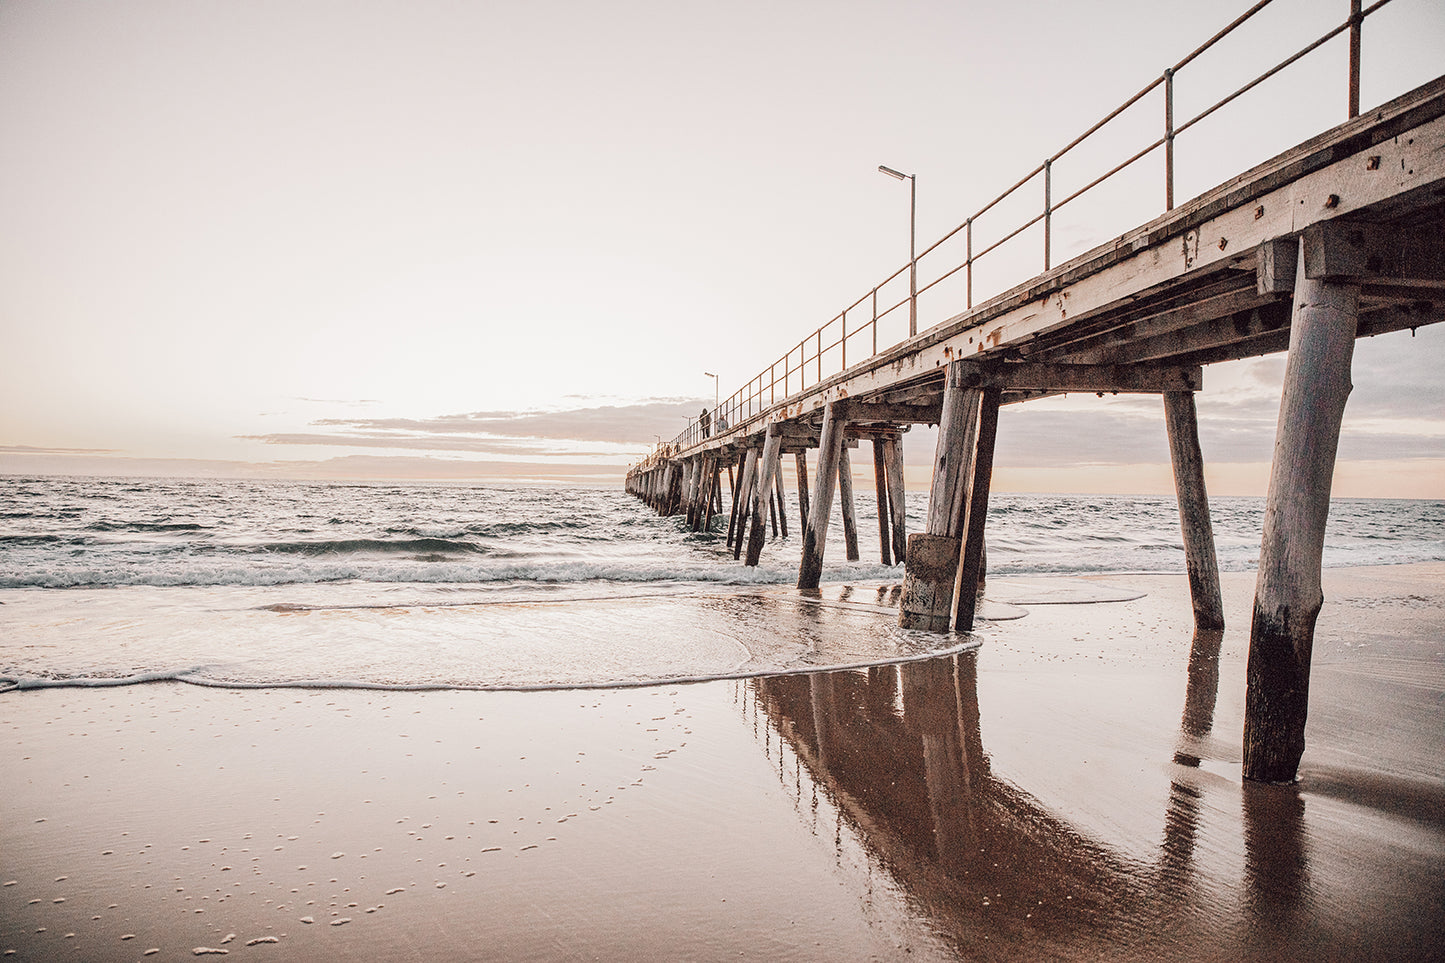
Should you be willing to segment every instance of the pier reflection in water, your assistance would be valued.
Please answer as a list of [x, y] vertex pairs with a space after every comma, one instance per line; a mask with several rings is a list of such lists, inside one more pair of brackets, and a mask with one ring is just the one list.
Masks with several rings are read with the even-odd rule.
[[[1393, 872], [1383, 853], [1355, 862], [1369, 837], [1335, 839], [1334, 811], [1312, 828], [1299, 787], [1250, 784], [1226, 777], [1236, 760], [1210, 760], [1220, 674], [1221, 633], [1200, 631], [1193, 637], [1174, 756], [1140, 765], [1136, 786], [1109, 787], [1104, 805], [1158, 806], [1159, 781], [1168, 781], [1167, 804], [1154, 818], [1155, 841], [1130, 837], [1149, 814], [1121, 816], [1119, 839], [1098, 831], [1098, 820], [1074, 818], [1099, 802], [1100, 787], [1079, 773], [1079, 805], [1045, 803], [995, 769], [987, 748], [988, 713], [980, 709], [980, 661], [989, 659], [988, 648], [896, 666], [755, 679], [747, 683], [741, 702], [796, 809], [820, 838], [830, 838], [840, 864], [854, 862], [898, 889], [923, 920], [965, 959], [1066, 958], [1148, 959], [1164, 957], [1210, 959], [1250, 957], [1413, 958], [1439, 934], [1438, 885], [1423, 887], [1424, 904], [1395, 907], [1399, 918], [1350, 920], [1333, 895], [1313, 886], [1311, 833], [1319, 834], [1336, 890], [1373, 885], [1369, 877]], [[1429, 828], [1437, 844], [1442, 825]]]

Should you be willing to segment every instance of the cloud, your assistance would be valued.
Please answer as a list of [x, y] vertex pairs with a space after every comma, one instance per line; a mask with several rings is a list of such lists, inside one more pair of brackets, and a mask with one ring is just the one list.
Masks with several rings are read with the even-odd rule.
[[33, 455], [48, 454], [108, 454], [117, 451], [117, 449], [94, 448], [75, 448], [41, 447], [21, 445], [0, 445], [0, 453], [11, 454], [29, 454]]
[[419, 434], [391, 434], [383, 432], [358, 433], [274, 433], [258, 435], [242, 435], [237, 438], [277, 445], [310, 445], [432, 451], [454, 451], [480, 454], [591, 458], [633, 454], [627, 451], [609, 450], [586, 450], [573, 447], [549, 446], [541, 439], [528, 439], [477, 437], [447, 437]]
[[529, 483], [621, 486], [625, 468], [614, 465], [494, 461], [418, 456], [384, 456], [352, 455], [320, 460], [281, 460], [261, 463], [236, 460], [171, 458], [145, 458], [79, 454], [51, 454], [31, 452], [11, 454], [11, 448], [0, 448], [0, 473], [12, 475], [82, 475], [106, 477], [149, 477], [279, 479], [298, 480], [388, 480]]
[[697, 416], [705, 404], [701, 399], [652, 399], [634, 404], [581, 407], [555, 411], [484, 411], [422, 418], [323, 419], [313, 422], [313, 426], [347, 428], [359, 431], [397, 431], [431, 435], [478, 434], [505, 437], [652, 445], [656, 435], [666, 439], [673, 437], [685, 428], [688, 418]]
[[659, 438], [672, 439], [702, 409], [703, 401], [692, 399], [651, 399], [628, 405], [602, 405], [553, 411], [483, 411], [422, 418], [325, 418], [310, 422], [313, 431], [251, 434], [236, 437], [271, 445], [322, 446], [445, 452], [450, 451], [505, 457], [539, 457], [549, 459], [634, 459]]

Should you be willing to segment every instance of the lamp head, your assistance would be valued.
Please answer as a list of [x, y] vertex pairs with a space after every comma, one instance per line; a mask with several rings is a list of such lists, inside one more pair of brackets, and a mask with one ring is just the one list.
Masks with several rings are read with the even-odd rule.
[[902, 180], [911, 176], [890, 168], [886, 166], [880, 165], [878, 170], [896, 179]]

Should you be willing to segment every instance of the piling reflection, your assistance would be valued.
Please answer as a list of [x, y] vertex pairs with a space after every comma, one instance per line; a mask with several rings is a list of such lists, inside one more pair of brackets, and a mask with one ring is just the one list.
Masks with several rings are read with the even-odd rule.
[[1212, 732], [1219, 685], [1219, 660], [1223, 635], [1222, 630], [1196, 630], [1191, 644], [1184, 705], [1178, 744], [1172, 761], [1183, 770], [1171, 780], [1168, 812], [1165, 819], [1161, 858], [1160, 881], [1176, 899], [1188, 898], [1194, 866], [1193, 859], [1201, 818], [1202, 792], [1188, 777], [1188, 771], [1200, 767], [1203, 750], [1201, 743]]
[[[833, 837], [841, 859], [845, 823], [872, 865], [881, 866], [963, 958], [1149, 958], [1159, 953], [1211, 959], [1228, 946], [1239, 952], [1286, 937], [1309, 915], [1309, 871], [1302, 797], [1291, 787], [1249, 786], [1240, 799], [1204, 768], [1218, 695], [1221, 634], [1203, 631], [1193, 637], [1175, 758], [1166, 765], [1169, 790], [1154, 858], [1140, 860], [1136, 845], [1087, 833], [1071, 823], [1071, 813], [1046, 806], [1024, 788], [994, 774], [984, 742], [976, 651], [895, 666], [750, 680], [755, 720], [762, 719], [767, 750], [804, 816], [818, 821], [820, 793], [835, 813], [814, 830]], [[1234, 857], [1220, 860], [1220, 843], [1244, 857], [1244, 887]], [[1200, 846], [1213, 850], [1198, 866]], [[1200, 842], [1209, 826], [1213, 842]]]
[[[970, 958], [1005, 958], [1023, 938], [1036, 948], [1059, 935], [1072, 941], [1080, 927], [1104, 933], [1122, 917], [1135, 888], [1127, 863], [1074, 830], [1019, 789], [992, 776], [980, 731], [975, 651], [958, 655], [867, 670], [755, 679], [750, 684], [768, 728], [785, 740], [799, 771], [806, 770], [814, 792], [824, 792], [871, 853], [924, 909], [936, 928]], [[798, 782], [799, 797], [811, 791]]]

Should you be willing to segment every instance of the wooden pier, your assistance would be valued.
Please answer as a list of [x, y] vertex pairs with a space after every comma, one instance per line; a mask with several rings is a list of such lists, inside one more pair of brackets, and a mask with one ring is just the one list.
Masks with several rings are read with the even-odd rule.
[[[1182, 205], [1173, 206], [1171, 152], [1167, 211], [1150, 223], [849, 365], [849, 344], [867, 324], [848, 330], [848, 312], [831, 346], [820, 328], [815, 357], [807, 354], [810, 339], [783, 360], [782, 385], [768, 371], [711, 413], [711, 432], [696, 424], [628, 472], [627, 488], [662, 514], [686, 513], [693, 529], [709, 528], [726, 511], [728, 539], [736, 558], [755, 566], [771, 526], [787, 525], [781, 459], [791, 453], [797, 465], [801, 590], [818, 587], [835, 490], [840, 500], [849, 558], [858, 556], [849, 450], [871, 444], [882, 563], [906, 560], [900, 623], [940, 631], [971, 629], [980, 575], [998, 408], [1064, 392], [1158, 394], [1166, 421], [1196, 623], [1201, 630], [1222, 628], [1223, 616], [1194, 400], [1207, 364], [1289, 351], [1265, 520], [1249, 658], [1244, 773], [1249, 779], [1293, 780], [1301, 757], [1314, 624], [1321, 606], [1320, 567], [1331, 480], [1356, 339], [1445, 321], [1445, 76], [1364, 114], [1358, 114], [1358, 56], [1351, 61], [1350, 112], [1359, 115]], [[901, 443], [913, 424], [939, 425], [925, 531], [905, 536]], [[842, 343], [840, 370], [823, 373], [824, 354]], [[1361, 13], [1357, 1], [1344, 28], [1358, 41]], [[1050, 206], [1045, 161], [1045, 267]], [[1173, 150], [1172, 101], [1163, 146]], [[817, 451], [810, 483], [807, 452]]]

